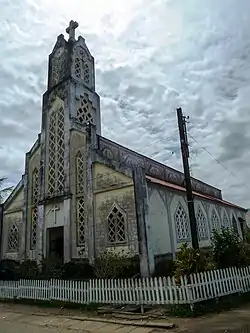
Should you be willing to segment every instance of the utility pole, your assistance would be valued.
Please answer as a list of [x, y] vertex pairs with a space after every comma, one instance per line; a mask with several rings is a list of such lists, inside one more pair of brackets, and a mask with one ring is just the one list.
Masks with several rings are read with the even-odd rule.
[[178, 121], [179, 133], [181, 148], [182, 158], [183, 162], [184, 174], [185, 178], [186, 192], [188, 207], [189, 216], [191, 232], [192, 241], [192, 245], [195, 250], [199, 250], [199, 245], [197, 231], [197, 227], [195, 213], [193, 196], [192, 192], [192, 188], [190, 175], [189, 160], [188, 161], [189, 155], [189, 151], [187, 134], [186, 125], [186, 118], [187, 117], [183, 116], [182, 109], [178, 107], [177, 112], [177, 117]]

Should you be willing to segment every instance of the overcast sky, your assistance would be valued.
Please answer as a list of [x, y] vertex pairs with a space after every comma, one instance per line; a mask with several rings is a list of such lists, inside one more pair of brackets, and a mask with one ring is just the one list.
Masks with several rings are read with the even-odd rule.
[[[69, 21], [73, 19], [79, 22], [77, 33], [85, 37], [88, 46], [96, 61], [96, 88], [101, 97], [102, 134], [109, 138], [178, 169], [182, 169], [181, 164], [175, 109], [180, 106], [190, 118], [188, 127], [190, 135], [191, 155], [191, 167], [193, 176], [222, 189], [224, 198], [248, 208], [250, 191], [250, 133], [250, 0], [125, 0], [52, 0], [1, 0], [0, 27], [0, 176], [6, 176], [11, 184], [17, 184], [24, 170], [25, 152], [29, 150], [36, 139], [41, 126], [41, 96], [46, 89], [47, 77], [47, 59], [59, 34], [64, 33]], [[208, 152], [218, 161], [214, 160]]]

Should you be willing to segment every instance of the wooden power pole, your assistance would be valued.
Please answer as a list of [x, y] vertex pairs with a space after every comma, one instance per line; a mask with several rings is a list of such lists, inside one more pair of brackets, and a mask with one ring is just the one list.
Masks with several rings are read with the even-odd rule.
[[177, 115], [179, 131], [181, 149], [183, 164], [185, 180], [186, 192], [188, 207], [189, 216], [191, 232], [192, 241], [192, 245], [195, 250], [199, 250], [199, 245], [197, 231], [197, 227], [195, 213], [193, 196], [192, 192], [192, 188], [190, 175], [189, 160], [188, 161], [189, 155], [189, 151], [187, 135], [186, 126], [186, 118], [187, 117], [183, 116], [182, 109], [178, 107], [177, 111]]

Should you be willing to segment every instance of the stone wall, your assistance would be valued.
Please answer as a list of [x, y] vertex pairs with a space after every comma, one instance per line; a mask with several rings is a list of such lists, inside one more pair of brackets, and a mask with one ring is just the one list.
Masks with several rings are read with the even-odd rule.
[[[110, 168], [100, 163], [95, 163], [93, 167], [94, 199], [94, 205], [95, 209], [94, 214], [95, 238], [96, 255], [106, 249], [110, 249], [118, 251], [124, 250], [126, 252], [132, 254], [138, 254], [138, 245], [137, 228], [135, 204], [133, 180], [129, 177]], [[126, 242], [123, 244], [109, 244], [108, 237], [108, 217], [114, 208], [115, 206], [124, 213], [125, 219]]]
[[[4, 207], [3, 219], [2, 238], [2, 258], [19, 260], [23, 255], [20, 251], [22, 242], [23, 214], [24, 196], [24, 187], [20, 184], [13, 192], [9, 199], [8, 198]], [[9, 247], [9, 238], [12, 230], [13, 231], [12, 235], [16, 234], [16, 237], [12, 236], [12, 247]], [[15, 248], [14, 246], [14, 242], [17, 241]]]

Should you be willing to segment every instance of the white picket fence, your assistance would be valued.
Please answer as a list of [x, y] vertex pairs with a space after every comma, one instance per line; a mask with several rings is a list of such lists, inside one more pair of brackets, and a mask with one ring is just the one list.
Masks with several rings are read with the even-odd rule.
[[79, 281], [61, 280], [31, 280], [9, 281], [0, 281], [0, 299], [23, 299], [46, 300], [55, 300], [85, 304], [95, 303], [102, 304], [149, 304], [153, 305], [168, 304], [189, 304], [226, 295], [238, 293], [244, 293], [250, 291], [250, 266], [240, 269], [232, 268], [210, 271], [202, 273], [194, 274], [188, 278], [183, 276], [178, 286], [173, 278], [124, 279]]

